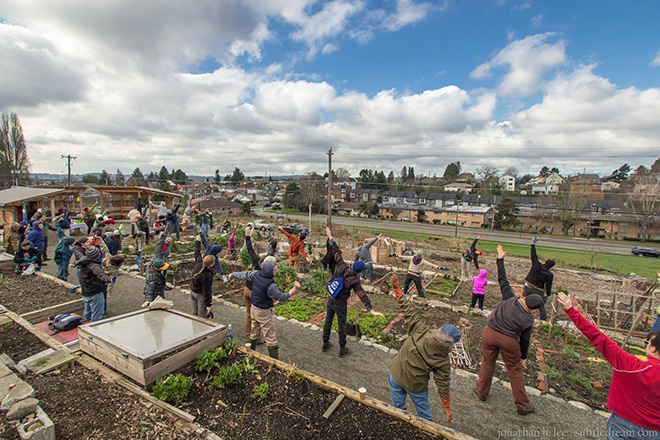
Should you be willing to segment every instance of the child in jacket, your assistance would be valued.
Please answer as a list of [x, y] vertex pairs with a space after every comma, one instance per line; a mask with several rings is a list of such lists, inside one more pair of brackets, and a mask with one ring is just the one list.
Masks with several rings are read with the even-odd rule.
[[479, 275], [472, 278], [473, 286], [473, 291], [471, 303], [469, 309], [470, 312], [479, 301], [479, 309], [483, 312], [483, 306], [485, 295], [485, 288], [488, 282], [486, 278], [488, 273], [486, 269], [481, 269]]

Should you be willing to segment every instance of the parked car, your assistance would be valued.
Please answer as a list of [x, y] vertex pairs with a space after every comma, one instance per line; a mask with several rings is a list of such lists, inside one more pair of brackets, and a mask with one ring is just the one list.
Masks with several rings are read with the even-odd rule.
[[299, 235], [303, 232], [307, 235], [309, 235], [309, 228], [303, 226], [297, 223], [286, 225], [283, 228], [285, 231], [293, 235]]
[[265, 202], [263, 206], [266, 207], [271, 207], [271, 202]]
[[646, 247], [640, 247], [636, 246], [631, 249], [632, 254], [640, 256], [644, 256], [660, 258], [660, 251], [657, 250], [652, 248]]
[[280, 209], [282, 208], [280, 207], [282, 207], [280, 203], [277, 202], [273, 202], [275, 203], [272, 203], [271, 207], [273, 210]]
[[267, 223], [266, 221], [262, 219], [258, 219], [253, 222], [255, 230], [267, 231], [271, 230], [275, 227], [273, 226], [275, 225]]

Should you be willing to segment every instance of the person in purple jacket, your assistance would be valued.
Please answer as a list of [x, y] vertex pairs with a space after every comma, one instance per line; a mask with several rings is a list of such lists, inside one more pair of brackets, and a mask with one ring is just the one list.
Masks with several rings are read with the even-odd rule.
[[483, 311], [483, 307], [485, 295], [485, 288], [488, 282], [486, 278], [488, 271], [483, 268], [478, 275], [472, 278], [473, 286], [473, 291], [471, 303], [469, 309], [468, 313], [474, 308], [478, 301], [480, 310]]

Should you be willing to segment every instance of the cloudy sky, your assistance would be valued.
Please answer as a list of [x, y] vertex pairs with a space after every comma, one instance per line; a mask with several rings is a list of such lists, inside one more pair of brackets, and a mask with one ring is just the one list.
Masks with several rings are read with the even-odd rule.
[[485, 165], [536, 173], [544, 165], [559, 167], [562, 173], [607, 172], [624, 163], [649, 165], [660, 156], [660, 34], [657, 27], [659, 1], [469, 0], [426, 1], [420, 0], [198, 0], [191, 2], [167, 0], [0, 1], [0, 111], [18, 113], [25, 132], [33, 172], [66, 172], [65, 154], [75, 155], [74, 173], [140, 169], [181, 168], [189, 174], [212, 175], [216, 167], [225, 175], [238, 166], [247, 174], [295, 174], [327, 169], [327, 149], [333, 147], [335, 164], [356, 173], [362, 168], [391, 171], [412, 165], [419, 174], [442, 174], [448, 162], [460, 160], [466, 171]]

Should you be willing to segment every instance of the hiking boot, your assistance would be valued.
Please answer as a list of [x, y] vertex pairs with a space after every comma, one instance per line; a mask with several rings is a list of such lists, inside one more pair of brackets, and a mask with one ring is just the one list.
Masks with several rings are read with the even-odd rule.
[[350, 352], [350, 351], [347, 346], [343, 345], [345, 346], [340, 346], [339, 355], [340, 358], [342, 358], [349, 354]]
[[520, 415], [526, 415], [534, 412], [534, 408], [530, 403], [530, 406], [525, 408], [526, 407], [518, 407], [517, 412]]
[[324, 342], [322, 346], [322, 352], [326, 352], [333, 347], [332, 343], [328, 341], [329, 342]]
[[268, 354], [271, 358], [279, 360], [279, 346], [275, 345], [276, 346], [268, 346]]
[[249, 339], [250, 345], [251, 350], [256, 350], [257, 342], [258, 342], [257, 339]]
[[[484, 397], [480, 395], [477, 389], [478, 388], [474, 388], [473, 390], [474, 394], [478, 397], [480, 401], [484, 401], [484, 403], [487, 399], [487, 397]], [[520, 408], [519, 409], [520, 411]]]

